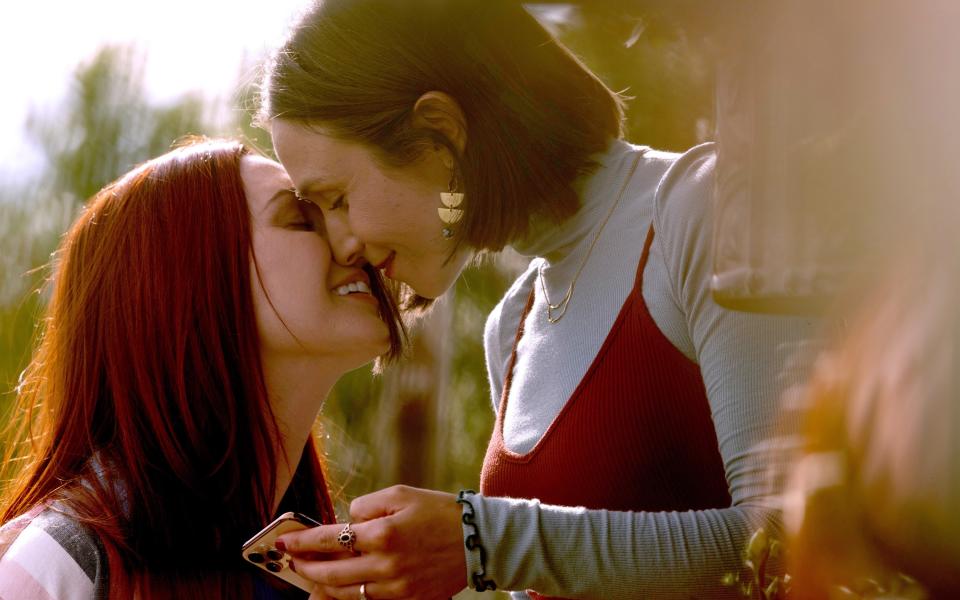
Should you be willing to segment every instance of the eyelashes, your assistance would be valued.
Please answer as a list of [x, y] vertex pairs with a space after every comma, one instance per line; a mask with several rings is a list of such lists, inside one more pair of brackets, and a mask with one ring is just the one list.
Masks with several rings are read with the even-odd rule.
[[325, 234], [325, 222], [321, 209], [311, 202], [306, 200], [296, 201], [296, 207], [298, 214], [293, 220], [291, 227], [302, 230], [306, 230], [315, 231], [321, 234]]

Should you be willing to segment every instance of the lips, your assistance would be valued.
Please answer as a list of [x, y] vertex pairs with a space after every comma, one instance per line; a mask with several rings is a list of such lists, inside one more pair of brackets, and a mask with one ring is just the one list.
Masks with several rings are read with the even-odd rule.
[[395, 257], [395, 252], [391, 252], [382, 262], [375, 266], [376, 269], [382, 271], [387, 278], [392, 278], [393, 265]]
[[356, 293], [361, 293], [371, 295], [372, 291], [369, 285], [362, 281], [358, 281], [338, 287], [334, 290], [337, 295], [341, 296], [345, 296]]
[[357, 270], [331, 287], [331, 291], [335, 291], [340, 288], [349, 286], [352, 284], [362, 284], [369, 289], [370, 284], [370, 280], [366, 273], [361, 270]]
[[368, 273], [363, 270], [358, 269], [332, 287], [331, 291], [335, 296], [353, 301], [360, 301], [371, 305], [379, 310], [379, 301], [373, 293]]

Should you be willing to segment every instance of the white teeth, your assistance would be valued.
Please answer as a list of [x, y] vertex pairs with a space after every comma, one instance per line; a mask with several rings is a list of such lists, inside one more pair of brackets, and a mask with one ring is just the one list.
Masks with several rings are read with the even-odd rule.
[[345, 296], [351, 293], [364, 293], [371, 294], [371, 289], [367, 283], [362, 281], [358, 281], [357, 282], [353, 282], [338, 287], [334, 290], [337, 295], [341, 296]]

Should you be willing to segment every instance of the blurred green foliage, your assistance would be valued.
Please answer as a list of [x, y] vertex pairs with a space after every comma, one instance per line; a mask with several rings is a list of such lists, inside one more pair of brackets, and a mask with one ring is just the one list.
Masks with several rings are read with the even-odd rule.
[[5, 186], [0, 199], [0, 332], [0, 387], [3, 391], [2, 406], [6, 407], [18, 375], [26, 364], [43, 302], [43, 282], [50, 276], [48, 264], [61, 235], [69, 226], [82, 203], [107, 183], [141, 162], [168, 149], [175, 139], [185, 134], [203, 131], [205, 101], [197, 96], [186, 96], [169, 105], [158, 105], [151, 102], [144, 91], [142, 61], [132, 49], [107, 47], [77, 68], [70, 94], [56, 111], [51, 113], [32, 112], [25, 123], [26, 136], [41, 148], [48, 166], [36, 179]]
[[[26, 364], [45, 295], [39, 291], [49, 274], [46, 266], [58, 241], [86, 198], [133, 166], [168, 149], [176, 139], [188, 134], [247, 136], [269, 152], [269, 136], [251, 127], [249, 108], [255, 93], [249, 82], [241, 82], [230, 107], [193, 94], [161, 105], [144, 92], [142, 56], [130, 48], [105, 48], [77, 68], [72, 91], [57, 111], [31, 114], [25, 128], [47, 158], [47, 170], [34, 180], [8, 183], [0, 189], [0, 408], [8, 407], [19, 373]], [[342, 501], [395, 482], [452, 490], [477, 486], [480, 466], [494, 419], [481, 347], [484, 319], [524, 263], [508, 253], [467, 271], [451, 294], [419, 325], [417, 336], [425, 349], [415, 349], [410, 361], [393, 367], [379, 380], [363, 369], [345, 376], [326, 403], [323, 426], [334, 487]], [[629, 97], [628, 140], [665, 149], [679, 150], [704, 140], [712, 130], [712, 68], [698, 29], [692, 34], [642, 3], [632, 3], [632, 11], [607, 2], [594, 2], [556, 12], [550, 26], [603, 79]]]
[[185, 134], [202, 132], [208, 119], [205, 113], [208, 107], [200, 95], [186, 95], [167, 105], [153, 103], [144, 91], [143, 58], [131, 48], [106, 47], [78, 69], [71, 94], [56, 114], [32, 113], [25, 126], [29, 135], [41, 148], [48, 161], [48, 177], [44, 177], [56, 194], [67, 194], [79, 202], [91, 197], [104, 185], [130, 169], [136, 164], [169, 149], [173, 141]]
[[666, 3], [602, 0], [581, 3], [567, 10], [565, 19], [558, 20], [552, 28], [556, 35], [614, 90], [622, 93], [628, 100], [626, 115], [626, 138], [632, 142], [666, 150], [680, 151], [712, 138], [713, 124], [714, 71], [710, 43], [711, 28], [700, 20], [709, 12], [698, 1], [699, 9], [679, 3], [667, 11]]

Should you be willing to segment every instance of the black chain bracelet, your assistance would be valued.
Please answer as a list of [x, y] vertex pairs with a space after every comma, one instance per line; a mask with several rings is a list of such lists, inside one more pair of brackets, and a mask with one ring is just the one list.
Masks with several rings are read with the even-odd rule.
[[467, 494], [475, 494], [474, 490], [461, 490], [456, 501], [466, 507], [462, 516], [462, 522], [472, 528], [473, 532], [468, 535], [465, 540], [465, 547], [471, 552], [478, 551], [480, 560], [480, 570], [471, 574], [471, 578], [474, 588], [478, 592], [483, 592], [489, 590], [496, 590], [496, 584], [491, 580], [486, 578], [486, 551], [480, 541], [479, 532], [478, 528], [475, 522], [475, 510], [472, 504], [466, 497]]

